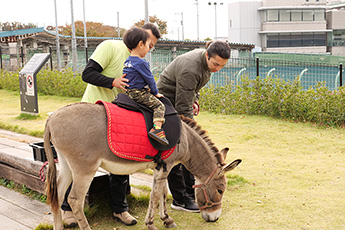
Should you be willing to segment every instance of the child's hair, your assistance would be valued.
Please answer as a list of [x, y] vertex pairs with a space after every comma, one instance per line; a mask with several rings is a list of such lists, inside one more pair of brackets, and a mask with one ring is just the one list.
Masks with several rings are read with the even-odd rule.
[[150, 36], [148, 32], [145, 30], [141, 28], [137, 27], [132, 27], [124, 34], [123, 41], [128, 48], [128, 49], [132, 50], [132, 49], [136, 48], [140, 41], [141, 41], [145, 44], [149, 37]]

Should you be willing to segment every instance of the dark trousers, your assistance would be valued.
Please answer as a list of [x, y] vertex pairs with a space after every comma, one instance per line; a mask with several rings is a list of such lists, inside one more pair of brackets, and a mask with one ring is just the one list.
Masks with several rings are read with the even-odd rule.
[[[119, 213], [126, 211], [128, 211], [128, 206], [126, 196], [130, 192], [129, 179], [129, 175], [115, 175], [111, 174], [109, 175], [110, 199], [110, 205], [112, 209], [112, 211], [118, 214]], [[67, 190], [65, 196], [65, 198], [61, 207], [62, 210], [67, 211], [72, 211], [70, 206], [67, 201], [67, 198], [70, 192], [72, 184], [71, 184]]]
[[174, 166], [170, 172], [168, 176], [168, 183], [170, 191], [172, 194], [174, 200], [180, 203], [183, 203], [185, 199], [190, 198], [195, 199], [195, 195], [194, 190], [192, 187], [195, 183], [194, 175], [186, 169], [184, 165], [180, 164], [179, 164], [175, 166]]

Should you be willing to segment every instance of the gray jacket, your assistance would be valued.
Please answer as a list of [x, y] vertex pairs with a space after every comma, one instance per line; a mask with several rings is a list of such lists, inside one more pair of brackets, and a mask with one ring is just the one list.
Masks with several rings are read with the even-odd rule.
[[202, 49], [197, 49], [179, 56], [169, 64], [161, 74], [158, 80], [157, 85], [159, 92], [165, 96], [171, 101], [178, 113], [187, 117], [193, 118], [193, 104], [196, 99], [200, 89], [210, 80], [211, 74], [207, 66], [206, 57], [206, 50]]

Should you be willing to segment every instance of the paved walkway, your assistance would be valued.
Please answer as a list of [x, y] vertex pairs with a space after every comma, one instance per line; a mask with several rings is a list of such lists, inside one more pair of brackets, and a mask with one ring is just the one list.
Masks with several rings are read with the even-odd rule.
[[[40, 223], [45, 224], [43, 223], [52, 224], [53, 222], [53, 218], [50, 212], [50, 207], [46, 204], [40, 202], [36, 200], [33, 200], [24, 195], [0, 185], [0, 217], [1, 229], [20, 230], [28, 230], [35, 229]], [[17, 156], [27, 160], [33, 160], [33, 151], [29, 143], [43, 142], [42, 138], [37, 138], [0, 129], [0, 154], [8, 154]], [[146, 174], [138, 173], [130, 176], [130, 183], [134, 185], [145, 185], [151, 187], [152, 183], [152, 176]]]

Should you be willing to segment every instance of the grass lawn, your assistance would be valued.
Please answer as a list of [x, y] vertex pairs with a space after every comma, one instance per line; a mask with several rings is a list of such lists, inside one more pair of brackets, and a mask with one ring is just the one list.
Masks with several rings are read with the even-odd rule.
[[[240, 166], [228, 174], [232, 178], [243, 178], [244, 182], [229, 185], [223, 200], [223, 210], [220, 219], [214, 223], [207, 223], [197, 214], [174, 211], [169, 208], [169, 213], [179, 226], [175, 229], [215, 229], [219, 230], [234, 229], [343, 229], [345, 225], [345, 133], [344, 129], [327, 128], [319, 127], [309, 124], [293, 123], [266, 117], [231, 115], [219, 115], [202, 112], [196, 119], [201, 126], [209, 132], [211, 138], [219, 148], [229, 147], [228, 162], [238, 158], [243, 160]], [[1, 107], [0, 116], [2, 126], [16, 127], [18, 131], [32, 132], [43, 131], [47, 114], [67, 104], [81, 100], [76, 99], [46, 96], [39, 96], [39, 103], [40, 117], [36, 120], [21, 120], [15, 119], [20, 113], [19, 95], [8, 91], [0, 90], [0, 103]], [[130, 201], [130, 210], [138, 219], [138, 225], [128, 227], [113, 221], [107, 208], [102, 207], [89, 219], [92, 229], [145, 229], [144, 220], [146, 212], [146, 205], [135, 199]], [[155, 223], [158, 229], [165, 229], [157, 215]]]

